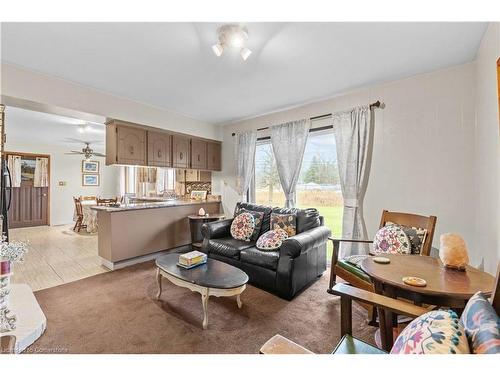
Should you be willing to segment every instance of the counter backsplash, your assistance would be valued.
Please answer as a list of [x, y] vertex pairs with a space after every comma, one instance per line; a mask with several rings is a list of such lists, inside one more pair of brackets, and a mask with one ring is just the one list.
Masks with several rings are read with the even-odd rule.
[[202, 190], [207, 191], [207, 195], [211, 195], [211, 183], [209, 182], [185, 182], [185, 188], [186, 194], [190, 194], [192, 190]]

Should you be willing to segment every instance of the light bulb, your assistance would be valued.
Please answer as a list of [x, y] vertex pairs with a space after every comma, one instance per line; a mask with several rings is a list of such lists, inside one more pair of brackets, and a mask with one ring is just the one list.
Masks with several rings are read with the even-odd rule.
[[246, 47], [245, 47], [241, 49], [240, 54], [243, 60], [246, 61], [249, 56], [251, 55], [252, 51]]
[[219, 43], [212, 45], [212, 49], [215, 55], [219, 57], [222, 55], [224, 48], [224, 47]]
[[231, 36], [230, 41], [231, 46], [236, 47], [234, 48], [239, 48], [243, 46], [244, 40], [241, 34], [240, 33], [236, 33]]

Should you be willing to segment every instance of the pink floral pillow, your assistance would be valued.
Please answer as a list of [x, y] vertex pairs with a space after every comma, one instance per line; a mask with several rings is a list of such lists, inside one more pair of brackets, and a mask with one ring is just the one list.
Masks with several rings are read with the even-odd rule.
[[279, 249], [281, 247], [282, 243], [288, 236], [287, 232], [282, 229], [277, 229], [268, 231], [261, 236], [259, 238], [255, 246], [260, 250], [267, 251], [271, 251]]
[[378, 254], [382, 253], [399, 254], [411, 254], [411, 244], [409, 239], [406, 233], [400, 226], [396, 225], [387, 225], [378, 230], [375, 236], [373, 244], [374, 248], [374, 252]]
[[255, 227], [255, 219], [253, 215], [249, 213], [241, 213], [233, 219], [230, 230], [231, 235], [234, 239], [238, 240], [249, 241], [254, 231]]

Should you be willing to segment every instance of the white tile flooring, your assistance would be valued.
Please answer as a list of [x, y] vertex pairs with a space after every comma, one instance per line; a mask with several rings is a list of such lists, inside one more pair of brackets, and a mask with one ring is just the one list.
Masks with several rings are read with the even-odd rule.
[[14, 263], [13, 270], [12, 283], [28, 283], [34, 291], [59, 285], [109, 271], [101, 265], [97, 249], [97, 234], [86, 234], [83, 230], [79, 233], [73, 232], [71, 224], [61, 226], [45, 226], [13, 229], [9, 229], [10, 240], [29, 241], [29, 250], [23, 263]]

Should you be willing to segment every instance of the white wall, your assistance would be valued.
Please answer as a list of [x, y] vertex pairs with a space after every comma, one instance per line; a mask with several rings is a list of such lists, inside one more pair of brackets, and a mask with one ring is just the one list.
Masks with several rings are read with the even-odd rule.
[[231, 132], [253, 129], [296, 119], [316, 116], [346, 109], [379, 100], [385, 104], [385, 109], [375, 110], [374, 141], [371, 169], [364, 205], [364, 214], [369, 235], [373, 236], [377, 230], [382, 210], [387, 209], [431, 215], [436, 215], [438, 219], [434, 244], [438, 246], [440, 233], [457, 232], [464, 236], [472, 253], [473, 264], [477, 265], [484, 250], [478, 246], [475, 233], [473, 212], [475, 206], [473, 173], [474, 161], [475, 89], [475, 64], [471, 63], [360, 90], [323, 101], [225, 126], [223, 130], [223, 170], [214, 186], [223, 196], [224, 208], [227, 213], [232, 213], [238, 196], [234, 191], [234, 163]]
[[485, 269], [492, 273], [495, 272], [500, 255], [500, 222], [499, 218], [500, 212], [500, 171], [500, 144], [496, 64], [500, 54], [500, 25], [496, 23], [491, 23], [484, 36], [477, 54], [477, 84], [476, 89], [477, 117], [475, 133], [475, 143], [476, 155], [474, 185], [474, 192], [476, 199], [475, 213], [476, 243], [478, 251], [473, 254], [473, 263], [484, 263]]
[[[50, 221], [51, 225], [55, 225], [68, 224], [73, 222], [74, 203], [72, 196], [89, 195], [108, 197], [113, 197], [118, 195], [118, 191], [119, 167], [105, 167], [103, 158], [97, 158], [100, 162], [100, 187], [83, 187], [81, 182], [82, 176], [81, 167], [82, 157], [73, 155], [64, 155], [68, 150], [67, 148], [21, 142], [20, 140], [8, 139], [5, 147], [6, 151], [13, 151], [46, 154], [50, 154]], [[66, 186], [58, 186], [58, 181], [66, 181]]]
[[[215, 125], [192, 119], [182, 115], [124, 98], [105, 93], [54, 77], [21, 68], [13, 65], [1, 63], [1, 81], [0, 94], [11, 97], [96, 115], [123, 120], [212, 139], [220, 139], [220, 128]], [[196, 98], [193, 98], [193, 105], [196, 105]]]

